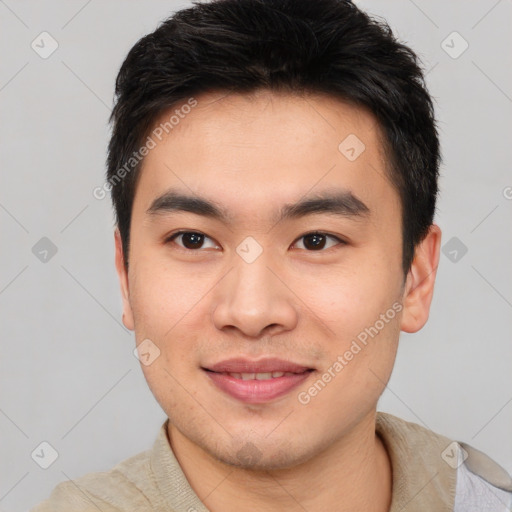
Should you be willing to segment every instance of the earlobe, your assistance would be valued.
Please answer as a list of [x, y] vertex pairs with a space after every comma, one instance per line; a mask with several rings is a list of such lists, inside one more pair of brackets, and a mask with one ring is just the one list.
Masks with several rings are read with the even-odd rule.
[[412, 333], [419, 331], [425, 324], [428, 319], [430, 307], [433, 295], [435, 281], [439, 260], [441, 237], [441, 230], [437, 225], [432, 224], [426, 237], [416, 246], [414, 258], [410, 269], [408, 273], [404, 292], [403, 303], [404, 308], [401, 320], [401, 331]]
[[122, 320], [125, 327], [131, 330], [134, 330], [134, 326], [133, 315], [130, 302], [128, 273], [125, 264], [121, 236], [118, 228], [117, 227], [114, 234], [115, 242], [115, 264], [120, 284], [121, 294], [122, 294], [123, 308]]

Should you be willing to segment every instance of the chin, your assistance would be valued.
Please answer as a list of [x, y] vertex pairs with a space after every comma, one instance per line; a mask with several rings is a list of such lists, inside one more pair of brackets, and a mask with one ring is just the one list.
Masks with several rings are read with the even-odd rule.
[[275, 440], [271, 443], [267, 440], [259, 438], [252, 440], [234, 440], [230, 447], [224, 447], [217, 445], [216, 448], [209, 446], [202, 447], [214, 458], [227, 465], [246, 470], [256, 472], [263, 472], [277, 470], [281, 470], [293, 467], [305, 462], [314, 456], [314, 449], [307, 451], [301, 442], [295, 446], [289, 441], [283, 441]]

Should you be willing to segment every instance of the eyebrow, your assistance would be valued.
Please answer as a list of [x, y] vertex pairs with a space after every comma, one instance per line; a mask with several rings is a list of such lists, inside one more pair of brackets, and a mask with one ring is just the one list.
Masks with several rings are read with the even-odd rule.
[[[367, 217], [370, 213], [368, 206], [348, 190], [326, 191], [312, 197], [304, 198], [293, 204], [285, 204], [273, 219], [275, 223], [291, 219], [296, 219], [315, 214], [329, 214], [347, 218], [358, 218]], [[179, 212], [187, 212], [213, 219], [228, 224], [233, 223], [233, 217], [225, 208], [214, 202], [199, 196], [185, 194], [174, 190], [169, 190], [154, 200], [147, 211], [151, 215]]]

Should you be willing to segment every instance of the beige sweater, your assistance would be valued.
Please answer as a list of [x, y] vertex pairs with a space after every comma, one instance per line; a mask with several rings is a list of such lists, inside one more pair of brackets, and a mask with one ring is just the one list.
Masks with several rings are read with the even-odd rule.
[[[460, 512], [485, 511], [500, 512], [508, 510], [512, 502], [512, 480], [506, 471], [481, 452], [463, 443], [454, 443], [449, 439], [424, 428], [386, 413], [377, 412], [376, 431], [385, 444], [391, 459], [393, 475], [391, 512], [424, 511], [447, 512]], [[162, 426], [152, 449], [125, 460], [107, 472], [88, 474], [74, 481], [63, 482], [55, 488], [50, 498], [32, 510], [34, 512], [209, 512], [189, 484], [171, 449], [167, 436], [167, 420]]]

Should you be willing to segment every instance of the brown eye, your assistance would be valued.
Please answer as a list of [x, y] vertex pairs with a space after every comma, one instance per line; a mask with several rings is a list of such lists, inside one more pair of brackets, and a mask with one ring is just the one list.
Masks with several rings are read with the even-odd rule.
[[183, 244], [187, 249], [197, 249], [201, 247], [204, 241], [204, 236], [197, 233], [185, 233], [181, 235]]
[[[198, 232], [188, 231], [182, 231], [177, 233], [176, 233], [167, 239], [166, 242], [169, 242], [181, 239], [181, 243], [176, 242], [179, 246], [185, 249], [190, 250], [196, 250], [204, 248], [203, 245], [205, 242], [205, 240], [212, 240], [204, 234]], [[213, 242], [213, 248], [217, 247]]]
[[[339, 244], [344, 244], [345, 242], [334, 235], [330, 235], [325, 233], [318, 232], [314, 232], [302, 236], [300, 240], [304, 240], [303, 245], [305, 250], [311, 251], [315, 251], [319, 252], [326, 248], [329, 239], [336, 241]], [[335, 243], [328, 246], [327, 249], [337, 244]]]
[[[207, 240], [211, 242], [210, 249], [219, 247], [214, 243], [212, 239], [200, 232], [188, 231], [181, 231], [174, 234], [167, 239], [165, 243], [174, 242], [180, 247], [186, 250], [195, 251], [206, 248], [204, 244]], [[321, 232], [314, 232], [303, 235], [299, 240], [303, 240], [303, 247], [299, 247], [311, 252], [319, 252], [337, 245], [345, 245], [345, 242], [336, 236]]]

